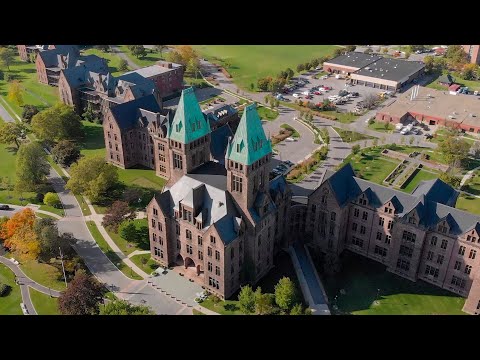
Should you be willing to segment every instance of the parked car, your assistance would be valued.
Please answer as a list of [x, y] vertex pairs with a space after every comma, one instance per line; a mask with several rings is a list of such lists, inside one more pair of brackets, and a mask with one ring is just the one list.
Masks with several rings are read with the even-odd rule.
[[434, 138], [433, 137], [433, 135], [428, 133], [424, 135], [427, 140]]
[[295, 138], [291, 137], [287, 137], [285, 140], [290, 142], [294, 142], [297, 141]]
[[406, 127], [399, 132], [401, 133], [399, 134], [406, 135], [408, 134], [410, 130], [409, 131], [408, 127]]
[[11, 209], [9, 205], [4, 204], [0, 204], [0, 210], [9, 210]]
[[283, 162], [289, 166], [294, 166], [295, 165], [292, 161], [288, 160], [287, 160]]
[[306, 96], [310, 95], [309, 94], [309, 91], [304, 91], [302, 94]]
[[320, 78], [323, 80], [324, 80], [328, 78], [330, 76], [327, 75], [325, 75]]
[[305, 99], [313, 99], [313, 96], [309, 94], [305, 96]]
[[292, 96], [296, 98], [299, 98], [300, 96], [300, 94], [296, 93], [295, 92]]

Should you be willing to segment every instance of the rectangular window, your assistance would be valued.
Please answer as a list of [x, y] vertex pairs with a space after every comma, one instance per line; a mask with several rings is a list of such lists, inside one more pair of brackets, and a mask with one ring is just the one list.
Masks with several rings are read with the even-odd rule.
[[219, 276], [220, 276], [220, 268], [221, 267], [217, 266], [215, 268], [215, 274]]
[[214, 288], [219, 289], [219, 284], [218, 280], [214, 279], [210, 277], [209, 278], [209, 285]]
[[164, 154], [159, 154], [159, 161], [164, 162], [166, 161], [165, 156]]
[[354, 211], [354, 217], [359, 217], [359, 209], [355, 208]]
[[431, 261], [433, 259], [434, 253], [435, 252], [429, 251], [427, 254], [427, 260]]
[[389, 220], [387, 228], [390, 230], [391, 230], [393, 225], [393, 221], [391, 220]]
[[465, 253], [466, 248], [464, 246], [460, 246], [459, 249], [458, 254], [460, 255], [464, 255]]
[[186, 249], [187, 253], [193, 255], [193, 249], [191, 245], [186, 245]]
[[216, 244], [214, 243], [216, 243], [216, 239], [214, 235], [213, 237], [211, 234], [210, 239], [210, 243]]
[[441, 245], [441, 249], [446, 249], [448, 245], [448, 241], [444, 239], [443, 238]]
[[356, 232], [357, 230], [357, 223], [353, 222], [355, 223], [352, 223], [352, 231]]
[[336, 213], [335, 212], [331, 212], [331, 221], [335, 221], [336, 219]]
[[152, 238], [153, 242], [157, 242], [157, 235], [154, 233], [152, 236]]
[[462, 278], [456, 276], [452, 276], [451, 284], [458, 287], [463, 288], [464, 288], [466, 284], [466, 280]]
[[381, 242], [382, 238], [382, 233], [381, 232], [377, 232], [376, 239], [376, 240], [380, 240]]
[[384, 218], [383, 217], [379, 217], [379, 226], [383, 226], [384, 224]]
[[361, 226], [360, 231], [361, 232], [359, 233], [364, 235], [366, 232], [366, 227], [362, 225]]
[[203, 244], [203, 240], [202, 236], [199, 235], [198, 238], [198, 245], [202, 245]]
[[386, 235], [385, 239], [385, 243], [388, 244], [392, 243], [391, 242], [391, 235]]
[[369, 219], [368, 218], [368, 212], [364, 211], [362, 215], [362, 219], [365, 220]]
[[454, 267], [455, 270], [460, 270], [461, 266], [461, 262], [460, 261], [456, 261]]
[[182, 156], [179, 154], [175, 153], [173, 154], [174, 162], [174, 168], [179, 169], [183, 169], [183, 163]]
[[358, 238], [354, 236], [352, 238], [352, 244], [357, 246], [361, 248], [363, 247], [363, 240]]
[[475, 259], [476, 255], [476, 250], [471, 249], [473, 250], [470, 251], [469, 258], [471, 259]]
[[199, 250], [198, 251], [198, 256], [199, 260], [203, 260], [203, 251]]
[[441, 264], [439, 265], [443, 264], [444, 258], [444, 256], [442, 255], [438, 255], [437, 258], [437, 264]]
[[242, 180], [244, 180], [240, 177], [235, 175], [232, 175], [232, 191], [240, 192], [240, 194], [243, 190], [242, 185]]
[[430, 241], [430, 245], [435, 246], [437, 245], [437, 238], [436, 236], [432, 236], [431, 240]]
[[208, 262], [208, 271], [211, 272], [213, 271], [213, 264], [210, 262]]
[[470, 265], [466, 265], [465, 268], [464, 272], [466, 273], [464, 274], [470, 274], [472, 269], [472, 266]]
[[192, 240], [192, 232], [188, 229], [186, 229], [186, 239], [188, 240]]
[[151, 224], [152, 224], [152, 228], [155, 228], [156, 224], [156, 223], [155, 219], [152, 219]]
[[181, 244], [180, 240], [177, 240], [176, 243], [177, 249], [180, 250], [181, 248]]
[[408, 231], [404, 231], [403, 234], [402, 239], [410, 242], [415, 243], [416, 239], [416, 234], [412, 233]]
[[397, 268], [398, 268], [404, 271], [409, 271], [410, 266], [410, 262], [406, 260], [400, 259], [398, 259], [397, 262]]
[[425, 275], [428, 276], [433, 276], [434, 278], [438, 278], [439, 274], [439, 269], [431, 266], [429, 265], [427, 265], [425, 269]]
[[164, 242], [163, 237], [159, 236], [159, 244], [163, 246], [164, 244]]
[[387, 253], [387, 249], [379, 246], [375, 246], [375, 248], [374, 253], [383, 257], [386, 257]]
[[180, 227], [178, 223], [176, 223], [176, 235], [180, 235]]
[[158, 222], [158, 229], [161, 233], [163, 230], [163, 224], [160, 222]]
[[409, 223], [412, 224], [416, 224], [416, 219], [413, 217], [409, 217]]
[[159, 143], [158, 146], [159, 151], [164, 151], [165, 149], [164, 144]]
[[215, 252], [215, 259], [219, 261], [220, 261], [220, 253], [217, 249]]
[[212, 256], [213, 252], [213, 251], [211, 247], [208, 247], [207, 250], [207, 254], [210, 258]]
[[409, 247], [402, 245], [400, 247], [399, 253], [400, 255], [408, 257], [412, 257], [413, 251], [413, 249]]

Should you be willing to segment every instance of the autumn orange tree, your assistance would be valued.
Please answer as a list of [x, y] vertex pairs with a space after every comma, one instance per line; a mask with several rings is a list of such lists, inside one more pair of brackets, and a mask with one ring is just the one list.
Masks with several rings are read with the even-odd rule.
[[40, 252], [40, 244], [33, 228], [35, 221], [35, 215], [32, 209], [27, 208], [13, 215], [8, 221], [4, 222], [0, 225], [0, 238], [4, 239], [4, 246], [14, 253], [16, 257], [22, 260], [30, 260], [37, 259]]

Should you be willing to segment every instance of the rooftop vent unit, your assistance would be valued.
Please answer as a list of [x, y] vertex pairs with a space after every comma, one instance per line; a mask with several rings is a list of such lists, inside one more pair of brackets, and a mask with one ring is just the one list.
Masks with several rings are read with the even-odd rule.
[[455, 119], [455, 117], [451, 115], [449, 115], [448, 118], [451, 119]]
[[365, 67], [365, 70], [370, 70], [370, 67]]

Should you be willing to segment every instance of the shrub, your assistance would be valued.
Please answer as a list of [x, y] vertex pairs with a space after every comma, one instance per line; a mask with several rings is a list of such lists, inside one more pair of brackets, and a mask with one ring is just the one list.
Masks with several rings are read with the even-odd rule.
[[5, 82], [9, 82], [13, 80], [14, 80], [14, 76], [10, 73], [6, 73], [5, 72], [4, 77]]
[[2, 297], [7, 296], [10, 291], [11, 287], [10, 286], [6, 284], [0, 283], [0, 297]]
[[56, 193], [48, 192], [49, 193], [45, 194], [43, 202], [44, 202], [44, 204], [48, 206], [59, 207], [61, 203], [60, 202], [58, 195]]
[[36, 201], [39, 202], [43, 203], [44, 199], [44, 194], [42, 193], [37, 193], [36, 196]]
[[370, 125], [375, 123], [375, 122], [374, 118], [371, 118], [371, 120], [370, 118], [368, 122]]

